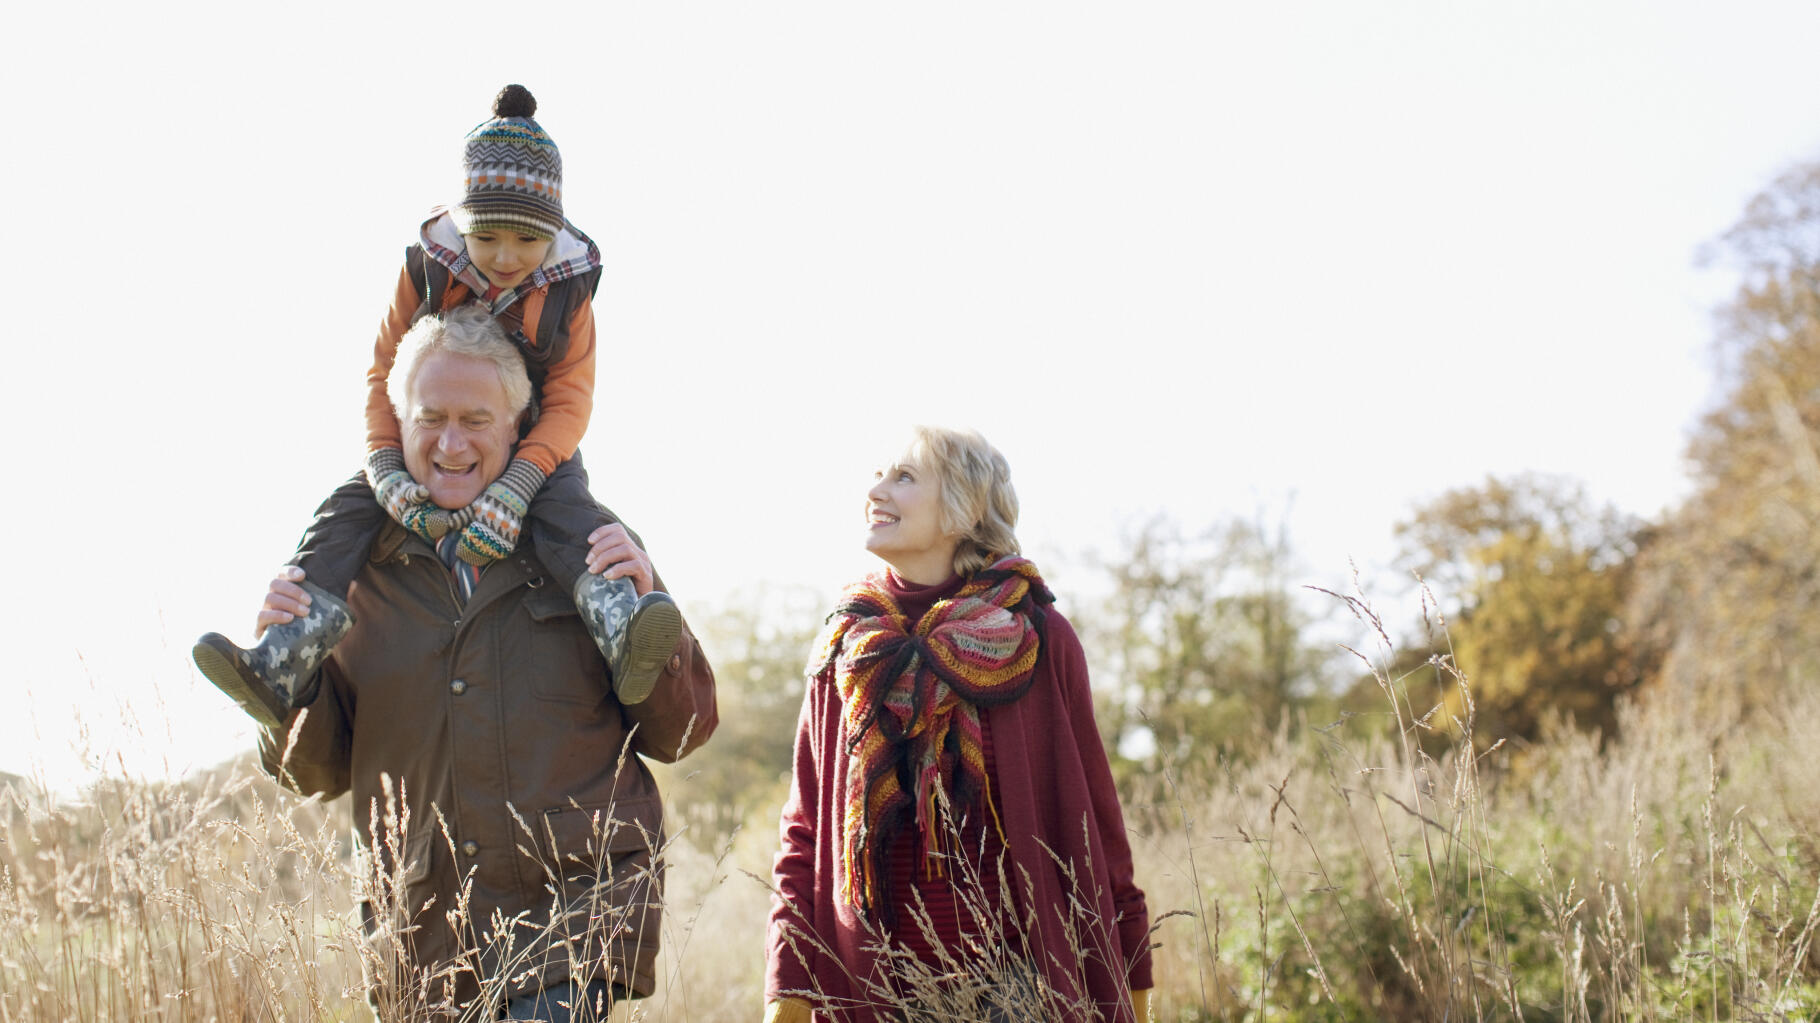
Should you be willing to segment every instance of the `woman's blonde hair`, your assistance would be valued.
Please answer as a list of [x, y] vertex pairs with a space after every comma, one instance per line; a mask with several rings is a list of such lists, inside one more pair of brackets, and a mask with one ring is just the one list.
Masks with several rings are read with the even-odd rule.
[[1004, 557], [1021, 551], [1014, 532], [1019, 512], [1017, 496], [1011, 482], [1009, 466], [1004, 456], [976, 431], [916, 425], [905, 459], [933, 475], [940, 485], [942, 512], [941, 527], [945, 533], [961, 537], [954, 556], [954, 571], [964, 578]]

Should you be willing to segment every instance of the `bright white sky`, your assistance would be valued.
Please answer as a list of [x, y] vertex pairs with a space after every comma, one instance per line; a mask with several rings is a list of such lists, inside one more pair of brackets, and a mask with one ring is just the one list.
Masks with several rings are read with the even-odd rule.
[[36, 4], [11, 17], [3, 79], [13, 124], [0, 179], [13, 215], [0, 267], [13, 289], [9, 352], [19, 448], [5, 626], [11, 663], [0, 681], [0, 769], [68, 785], [96, 768], [175, 775], [249, 748], [251, 724], [189, 667], [189, 642], [208, 628], [244, 635], [263, 589], [322, 495], [360, 463], [362, 372], [403, 248], [426, 207], [454, 195], [458, 141], [508, 80], [528, 84], [565, 157], [568, 212], [603, 248], [600, 403], [584, 447], [598, 494], [641, 531], [686, 611], [766, 581], [833, 589], [864, 568], [857, 509], [884, 429], [919, 420], [978, 427], [1009, 455], [1023, 500], [1025, 545], [1039, 557], [1118, 548], [1120, 533], [1160, 511], [1193, 529], [1234, 514], [1287, 514], [1308, 582], [1341, 586], [1350, 557], [1375, 574], [1392, 555], [1391, 525], [1425, 496], [1528, 468], [1578, 475], [1598, 498], [1650, 516], [1682, 494], [1684, 433], [1710, 395], [1710, 309], [1731, 285], [1694, 258], [1781, 169], [1820, 153], [1820, 4], [1648, 2], [919, 3], [830, 2], [464, 6]]

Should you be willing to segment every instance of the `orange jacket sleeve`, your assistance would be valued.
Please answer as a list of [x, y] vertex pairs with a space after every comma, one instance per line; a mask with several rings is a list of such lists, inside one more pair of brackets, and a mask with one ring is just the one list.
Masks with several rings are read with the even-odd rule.
[[366, 404], [367, 448], [369, 452], [385, 447], [402, 448], [401, 428], [387, 392], [387, 383], [401, 339], [410, 326], [412, 317], [422, 301], [411, 281], [408, 266], [402, 267], [392, 302], [380, 325], [374, 349], [373, 363], [367, 374], [368, 395]]
[[[568, 348], [560, 360], [549, 367], [541, 392], [541, 412], [539, 420], [519, 445], [515, 456], [532, 462], [547, 475], [574, 454], [588, 426], [592, 411], [596, 363], [595, 327], [590, 297], [583, 295], [577, 302], [568, 323]], [[541, 315], [545, 291], [526, 296], [525, 333], [534, 338], [536, 317]]]

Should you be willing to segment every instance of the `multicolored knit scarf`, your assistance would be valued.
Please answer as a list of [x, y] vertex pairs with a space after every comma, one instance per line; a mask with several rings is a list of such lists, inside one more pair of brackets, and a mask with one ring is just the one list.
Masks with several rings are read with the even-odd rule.
[[980, 708], [1012, 703], [1028, 691], [1041, 653], [1045, 607], [1054, 600], [1030, 561], [1010, 556], [972, 575], [953, 596], [936, 602], [919, 622], [910, 623], [888, 591], [869, 579], [846, 590], [814, 652], [809, 668], [816, 676], [832, 667], [851, 758], [842, 827], [844, 862], [841, 892], [850, 904], [867, 911], [879, 907], [886, 853], [901, 828], [914, 822], [923, 837], [925, 863], [938, 865], [944, 825], [940, 802], [961, 808], [982, 800], [996, 823], [981, 741]]

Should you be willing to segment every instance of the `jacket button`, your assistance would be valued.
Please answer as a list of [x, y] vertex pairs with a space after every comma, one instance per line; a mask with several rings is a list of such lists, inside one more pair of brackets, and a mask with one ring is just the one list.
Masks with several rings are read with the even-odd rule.
[[464, 841], [461, 845], [461, 850], [463, 854], [469, 857], [475, 857], [478, 853], [479, 847], [477, 842], [471, 839]]
[[668, 671], [672, 674], [679, 674], [683, 665], [679, 654], [673, 654], [668, 665]]
[[456, 679], [451, 682], [450, 686], [450, 690], [453, 694], [458, 696], [464, 694], [469, 685], [463, 679]]

